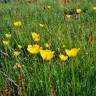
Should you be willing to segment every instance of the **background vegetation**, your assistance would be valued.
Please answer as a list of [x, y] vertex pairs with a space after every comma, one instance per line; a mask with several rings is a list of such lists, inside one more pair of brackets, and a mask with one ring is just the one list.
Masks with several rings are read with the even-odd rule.
[[[64, 0], [66, 1], [60, 0], [32, 0], [28, 1], [22, 0], [17, 0], [19, 1], [14, 0], [14, 2], [2, 3], [0, 3], [0, 53], [1, 57], [0, 58], [0, 95], [8, 96], [10, 95], [4, 95], [5, 90], [5, 86], [11, 95], [12, 96], [72, 96], [96, 96], [96, 44], [95, 40], [96, 36], [96, 10], [93, 10], [93, 6], [95, 6], [96, 4], [95, 0]], [[40, 34], [41, 36], [41, 41], [37, 44], [40, 44], [40, 46], [44, 46], [45, 42], [49, 44], [51, 50], [57, 50], [57, 56], [61, 51], [62, 53], [65, 48], [71, 49], [69, 48], [79, 48], [81, 49], [79, 53], [76, 57], [72, 58], [65, 62], [61, 62], [58, 58], [58, 56], [54, 58], [51, 62], [43, 61], [37, 56], [32, 55], [26, 51], [26, 47], [28, 44], [32, 44], [36, 43], [31, 39], [31, 32], [36, 32]], [[6, 47], [2, 44], [2, 40], [4, 40], [4, 34], [6, 33], [10, 33], [12, 34], [12, 38], [10, 40], [10, 45], [8, 48]], [[12, 55], [13, 50], [17, 49], [17, 44], [21, 44], [23, 46], [22, 53], [23, 53], [20, 57], [16, 58]], [[18, 20], [22, 22], [22, 27], [18, 29], [19, 28], [14, 28], [13, 23]], [[20, 92], [24, 95], [16, 95], [18, 94], [18, 84], [22, 84], [19, 87], [24, 91]], [[75, 14], [74, 11], [78, 8], [79, 8], [83, 11], [79, 14]], [[20, 64], [22, 68], [18, 69], [13, 68], [16, 63]], [[68, 20], [65, 16], [66, 14], [70, 14], [74, 17]], [[38, 25], [41, 23], [46, 25], [42, 28]], [[49, 9], [48, 6], [52, 6]], [[22, 81], [17, 81], [20, 80]]]

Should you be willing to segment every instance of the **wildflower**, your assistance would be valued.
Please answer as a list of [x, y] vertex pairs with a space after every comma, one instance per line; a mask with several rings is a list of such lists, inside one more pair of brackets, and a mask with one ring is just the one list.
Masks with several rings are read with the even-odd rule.
[[61, 61], [66, 61], [68, 58], [69, 57], [62, 54], [60, 54], [59, 57]]
[[72, 18], [71, 17], [71, 15], [67, 14], [66, 17], [68, 19]]
[[66, 49], [65, 50], [66, 54], [70, 57], [74, 57], [77, 56], [78, 51], [79, 53], [80, 48], [74, 48], [70, 50]]
[[81, 13], [81, 9], [76, 9], [76, 13], [80, 14]]
[[39, 24], [40, 27], [44, 27], [44, 25], [43, 24]]
[[7, 33], [5, 35], [6, 38], [11, 38], [11, 34]]
[[16, 57], [20, 55], [22, 53], [19, 51], [14, 51], [14, 56]]
[[94, 5], [93, 10], [96, 10], [96, 6], [95, 7]]
[[31, 46], [33, 45], [28, 45], [28, 49], [27, 47], [28, 52], [32, 53], [33, 54], [38, 54], [40, 49], [40, 46], [36, 44], [35, 45]]
[[48, 48], [49, 48], [49, 44], [47, 43], [45, 43], [45, 47]]
[[21, 45], [17, 45], [19, 46], [17, 47], [21, 49], [23, 47]]
[[48, 61], [52, 59], [54, 54], [54, 51], [48, 50], [40, 50], [40, 54], [43, 59], [44, 60]]
[[34, 32], [32, 32], [31, 35], [32, 35], [32, 39], [35, 41], [40, 41], [40, 35]]
[[48, 9], [52, 8], [50, 7], [52, 6], [47, 6]]
[[6, 40], [3, 40], [3, 44], [6, 46], [9, 45], [10, 42]]
[[22, 25], [21, 21], [17, 21], [15, 22], [14, 23], [15, 28], [16, 27], [20, 27]]

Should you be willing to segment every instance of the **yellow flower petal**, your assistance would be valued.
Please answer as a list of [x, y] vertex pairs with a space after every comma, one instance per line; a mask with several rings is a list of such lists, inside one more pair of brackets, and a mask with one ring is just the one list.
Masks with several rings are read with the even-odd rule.
[[28, 45], [28, 48], [31, 48], [32, 46], [33, 45]]

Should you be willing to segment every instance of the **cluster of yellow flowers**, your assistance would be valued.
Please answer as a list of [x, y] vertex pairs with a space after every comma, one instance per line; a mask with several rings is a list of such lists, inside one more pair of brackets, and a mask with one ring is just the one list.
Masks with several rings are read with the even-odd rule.
[[[51, 60], [53, 58], [55, 51], [48, 50], [49, 46], [49, 45], [47, 42], [45, 45], [46, 49], [45, 50], [37, 44], [33, 45], [28, 45], [27, 49], [29, 53], [30, 52], [32, 54], [38, 54], [40, 51], [40, 54], [44, 61], [45, 60]], [[66, 55], [60, 54], [59, 57], [61, 61], [65, 61], [69, 58], [67, 57], [75, 57], [79, 51], [81, 49], [79, 48], [74, 48], [70, 50], [66, 49], [66, 51], [65, 49]], [[32, 39], [35, 41], [40, 41], [40, 35], [35, 32], [32, 32], [31, 35], [32, 35]]]
[[[21, 27], [22, 23], [21, 21], [17, 21], [12, 24], [16, 27]], [[9, 45], [10, 41], [9, 43], [9, 40], [3, 40], [3, 44], [6, 46]], [[10, 33], [6, 33], [5, 36], [6, 39], [10, 39], [11, 38], [11, 34]]]
[[[29, 53], [30, 52], [32, 54], [36, 54], [40, 53], [40, 54], [44, 61], [45, 60], [51, 60], [53, 57], [54, 53], [55, 52], [47, 49], [45, 49], [45, 50], [37, 44], [33, 45], [32, 47], [32, 45], [28, 45], [27, 49]], [[48, 44], [44, 44], [47, 45], [44, 47], [48, 48], [49, 45]]]
[[[78, 8], [74, 11], [78, 14], [80, 14], [82, 11], [82, 9]], [[66, 18], [69, 19], [73, 16], [70, 14], [66, 14]], [[96, 6], [93, 6], [92, 9], [96, 11]]]
[[[34, 55], [39, 54], [41, 55], [39, 56], [41, 56], [43, 60], [50, 61], [54, 56], [55, 51], [49, 50], [49, 44], [47, 43], [45, 43], [44, 47], [45, 45], [45, 49], [39, 46], [38, 44], [30, 45], [27, 46], [27, 51], [32, 54]], [[79, 48], [74, 48], [70, 50], [69, 49], [65, 49], [65, 51], [66, 55], [62, 54], [58, 54], [60, 55], [57, 57], [59, 57], [61, 61], [65, 61], [70, 57], [75, 57], [79, 51], [81, 49]], [[34, 41], [36, 42], [40, 41], [41, 37], [40, 39], [40, 35], [35, 32], [31, 32], [31, 36]], [[17, 57], [21, 54], [21, 51], [17, 51], [17, 50], [13, 52], [14, 56]], [[19, 21], [18, 21], [14, 23], [15, 28], [16, 27], [20, 27], [22, 23]], [[8, 44], [9, 46], [9, 41], [7, 40], [3, 40], [3, 44], [7, 46]], [[5, 34], [5, 36], [7, 39], [11, 38], [11, 34], [7, 33], [9, 34]], [[17, 45], [20, 50], [22, 47], [21, 45]], [[41, 24], [39, 25], [42, 27], [45, 25]]]
[[[79, 8], [78, 8], [74, 11], [78, 14], [79, 14], [83, 11]], [[70, 14], [66, 14], [66, 18], [69, 19], [73, 16]]]
[[[54, 55], [55, 51], [49, 50], [48, 47], [49, 49], [49, 44], [47, 43], [45, 43], [45, 48], [47, 49], [44, 49], [37, 44], [32, 45], [28, 45], [27, 50], [29, 53], [33, 54], [37, 55], [35, 54], [40, 54], [43, 60], [48, 60], [48, 61], [52, 59]], [[70, 49], [65, 49], [65, 54], [59, 54], [59, 56], [57, 57], [59, 57], [61, 61], [65, 61], [68, 60], [69, 57], [73, 57], [77, 56], [77, 55], [80, 50], [80, 48], [71, 48], [73, 49], [68, 50]], [[4, 45], [4, 46], [8, 46], [10, 43], [9, 39], [11, 38], [11, 34], [10, 33], [6, 33], [5, 36], [6, 39], [2, 41]], [[32, 39], [36, 42], [40, 41], [41, 38], [40, 35], [35, 32], [31, 32]], [[14, 27], [18, 28], [22, 26], [22, 22], [21, 21], [17, 21], [13, 23]], [[19, 51], [14, 51], [13, 53], [16, 58], [18, 56], [22, 53]], [[74, 11], [78, 14], [79, 14], [83, 11], [79, 8], [78, 8]], [[66, 16], [69, 20], [72, 16], [70, 14], [66, 14]], [[45, 25], [41, 23], [38, 25], [43, 28]], [[23, 47], [20, 45], [18, 45], [18, 48], [20, 49]], [[96, 6], [95, 6], [91, 9], [96, 10]], [[48, 9], [52, 8], [50, 7], [52, 6], [47, 6]]]

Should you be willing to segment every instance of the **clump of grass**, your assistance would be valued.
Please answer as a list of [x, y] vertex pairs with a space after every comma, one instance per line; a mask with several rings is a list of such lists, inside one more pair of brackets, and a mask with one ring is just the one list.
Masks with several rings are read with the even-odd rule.
[[6, 78], [4, 82], [3, 94], [1, 95], [6, 96], [10, 96], [11, 94], [9, 82]]

